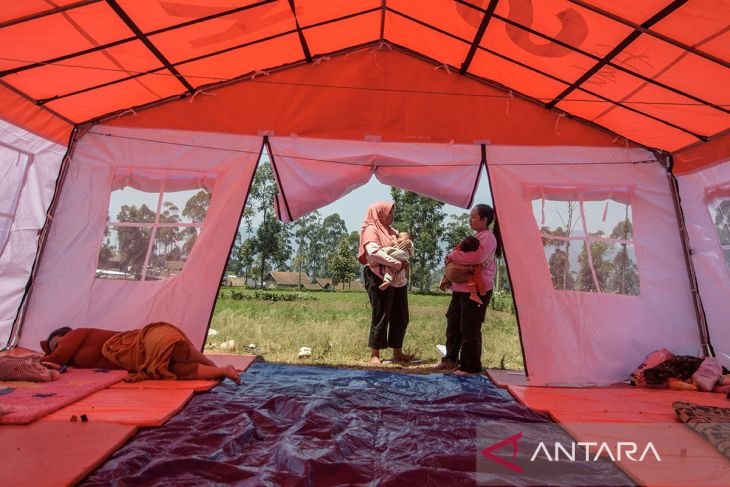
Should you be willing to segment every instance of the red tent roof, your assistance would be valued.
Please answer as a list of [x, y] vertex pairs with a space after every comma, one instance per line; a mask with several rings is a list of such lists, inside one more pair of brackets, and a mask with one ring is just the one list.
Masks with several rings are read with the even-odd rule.
[[[47, 2], [39, 0], [10, 3], [0, 13], [0, 117], [57, 141], [65, 141], [71, 127], [114, 112], [182, 96], [192, 96], [199, 87], [249, 77], [257, 71], [302, 63], [316, 64], [323, 55], [383, 41], [396, 48], [420, 55], [463, 75], [475, 77], [503, 88], [503, 97], [515, 95], [593, 123], [643, 145], [673, 152], [716, 138], [730, 128], [728, 95], [730, 47], [730, 2], [711, 0], [539, 0], [432, 0], [415, 2], [404, 0], [288, 0], [237, 1], [219, 0], [56, 0], [57, 7], [49, 9]], [[697, 161], [695, 153], [681, 160]], [[727, 150], [727, 140], [718, 145]]]

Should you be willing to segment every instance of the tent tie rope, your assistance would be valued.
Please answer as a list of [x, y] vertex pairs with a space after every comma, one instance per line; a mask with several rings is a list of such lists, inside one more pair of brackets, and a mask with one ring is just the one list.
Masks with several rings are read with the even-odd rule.
[[508, 115], [510, 110], [510, 100], [514, 98], [514, 95], [512, 90], [509, 90], [508, 96], [506, 98], [507, 101], [506, 106], [505, 114]]
[[439, 64], [432, 70], [436, 71], [440, 69], [444, 69], [447, 73], [447, 74], [451, 75], [452, 73], [452, 72], [448, 65], [444, 64]]
[[211, 96], [216, 96], [216, 94], [214, 93], [210, 93], [201, 88], [199, 88], [193, 92], [190, 98], [189, 102], [192, 104], [195, 98], [198, 94], [201, 94]]
[[251, 76], [251, 80], [255, 79], [258, 76], [269, 76], [270, 74], [268, 71], [264, 70], [256, 70]]
[[132, 115], [136, 117], [137, 116], [137, 112], [132, 108], [129, 108], [117, 114], [116, 118], [119, 118], [123, 116], [131, 113]]
[[327, 56], [321, 55], [323, 56], [316, 56], [311, 64], [311, 66], [315, 67], [320, 65], [320, 64], [325, 61], [329, 61], [332, 59], [328, 56]]
[[554, 131], [556, 135], [562, 135], [558, 130], [558, 126], [561, 119], [567, 116], [566, 115], [565, 113], [559, 113], [556, 119], [554, 127]]

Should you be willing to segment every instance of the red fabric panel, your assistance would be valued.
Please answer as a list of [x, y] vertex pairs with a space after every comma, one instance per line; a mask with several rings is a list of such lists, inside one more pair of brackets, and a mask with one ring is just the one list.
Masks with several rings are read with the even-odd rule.
[[[221, 12], [256, 3], [261, 0], [205, 0], [204, 2], [196, 0], [155, 1], [143, 0], [118, 0], [119, 4], [141, 30], [147, 32], [194, 20]], [[233, 24], [229, 22], [229, 26]]]
[[[288, 2], [275, 2], [251, 9], [155, 35], [148, 37], [168, 60], [173, 63], [189, 60], [195, 57], [230, 48], [295, 29], [295, 21]], [[258, 64], [257, 68], [282, 64], [281, 60], [272, 55], [267, 62]]]
[[[141, 41], [133, 41], [121, 45], [68, 60], [59, 64], [43, 66], [11, 75], [5, 78], [10, 84], [36, 99], [42, 99], [70, 93], [79, 90], [95, 86], [157, 68], [162, 66], [161, 62], [157, 59]], [[53, 79], [53, 83], [48, 82]]]
[[[395, 51], [367, 49], [330, 59], [316, 66], [305, 65], [215, 90], [215, 96], [198, 96], [192, 104], [187, 99], [144, 110], [137, 117], [126, 116], [108, 123], [128, 126], [255, 134], [262, 130], [272, 130], [279, 134], [360, 140], [366, 135], [376, 135], [387, 141], [453, 142], [470, 144], [477, 140], [490, 139], [493, 144], [540, 145], [582, 145], [613, 146], [613, 136], [569, 119], [560, 120], [559, 135], [554, 129], [557, 114], [520, 99], [510, 100], [509, 113], [505, 113], [506, 93], [443, 70], [435, 71], [433, 65]], [[245, 116], [229, 107], [245, 107]]]
[[[422, 2], [414, 2], [407, 0], [388, 0], [387, 6], [395, 10], [454, 35], [470, 43], [472, 42], [483, 17], [482, 13], [473, 9], [455, 2], [435, 2], [428, 8], [423, 8]], [[386, 39], [395, 41], [393, 31], [386, 31]], [[401, 17], [395, 14], [395, 18]]]
[[[477, 50], [470, 66], [469, 72], [512, 88], [518, 92], [532, 97], [546, 103], [552, 100], [565, 89], [568, 85], [533, 71], [518, 64], [493, 55], [481, 50]], [[505, 111], [509, 110], [505, 99]]]
[[8, 122], [45, 138], [63, 145], [68, 144], [70, 134], [73, 126], [49, 112], [37, 106], [4, 86], [0, 84], [0, 106], [2, 110], [1, 118]]
[[[134, 35], [104, 1], [83, 7], [21, 23], [0, 29], [0, 43], [3, 53], [0, 62], [0, 69], [8, 69], [73, 53]], [[12, 59], [17, 61], [10, 61], [6, 59]]]
[[505, 23], [496, 19], [492, 19], [480, 44], [484, 47], [490, 49], [510, 58], [552, 75], [564, 81], [571, 83], [582, 75], [596, 63], [594, 59], [575, 52], [552, 42], [540, 39], [534, 42], [540, 46], [536, 47], [533, 43], [520, 42], [524, 45], [516, 44], [510, 37]]
[[[658, 39], [643, 34], [616, 58], [617, 62], [645, 76], [655, 79], [682, 91], [716, 104], [728, 104], [725, 87], [730, 84], [730, 71], [715, 63], [690, 53]], [[730, 43], [730, 33], [724, 39]]]
[[[694, 136], [680, 130], [631, 111], [614, 105], [596, 98], [581, 90], [576, 90], [567, 99], [560, 102], [556, 107], [568, 112], [595, 122], [630, 140], [632, 140], [650, 147], [662, 148], [670, 151], [678, 149], [698, 141]], [[560, 121], [560, 128], [564, 122]]]
[[324, 54], [354, 45], [363, 44], [377, 39], [380, 35], [381, 13], [376, 11], [372, 13], [317, 27], [303, 30], [311, 55]]
[[[713, 0], [692, 0], [683, 5], [671, 15], [654, 25], [652, 30], [726, 60], [730, 59], [730, 45], [726, 33], [725, 40], [720, 43], [718, 38], [708, 43], [703, 42], [710, 34], [728, 30], [728, 19], [730, 19], [730, 3]], [[692, 28], [688, 28], [688, 22], [692, 23]]]
[[464, 42], [457, 40], [388, 11], [385, 22], [385, 36], [386, 40], [415, 51], [442, 63], [459, 67], [465, 59], [470, 47], [471, 38]]
[[643, 0], [639, 3], [634, 0], [590, 0], [588, 3], [603, 10], [640, 25], [665, 7], [670, 4], [672, 0]]
[[187, 80], [193, 86], [200, 86], [236, 77], [258, 69], [267, 63], [275, 62], [283, 64], [294, 62], [302, 58], [302, 48], [297, 33], [273, 39], [269, 41], [230, 51], [214, 56], [191, 62], [178, 65], [177, 69]]
[[730, 134], [726, 134], [709, 142], [700, 144], [688, 149], [673, 154], [674, 164], [673, 172], [677, 174], [689, 173], [715, 164], [726, 160], [730, 152]]
[[0, 22], [4, 22], [10, 20], [24, 17], [35, 14], [52, 10], [57, 6], [60, 7], [74, 3], [79, 0], [54, 0], [53, 4], [49, 4], [48, 0], [25, 0], [21, 2], [4, 2], [2, 10], [0, 10]]
[[[318, 23], [374, 8], [380, 8], [382, 2], [379, 0], [349, 0], [346, 2], [339, 0], [294, 0], [297, 17], [299, 24], [303, 28]], [[356, 30], [367, 30], [366, 28], [360, 27], [355, 27]], [[362, 35], [362, 33], [353, 33], [353, 35]], [[337, 42], [336, 38], [331, 41]], [[336, 49], [329, 49], [330, 52]], [[377, 34], [379, 37], [379, 28]]]
[[[525, 0], [513, 0], [498, 3], [495, 13], [541, 33], [598, 56], [602, 57], [632, 32], [631, 28], [565, 0], [542, 0], [538, 3]], [[565, 52], [565, 48], [554, 45], [549, 45], [547, 41], [513, 26], [503, 26], [514, 43], [526, 50], [536, 53], [541, 52], [559, 57], [558, 54]]]

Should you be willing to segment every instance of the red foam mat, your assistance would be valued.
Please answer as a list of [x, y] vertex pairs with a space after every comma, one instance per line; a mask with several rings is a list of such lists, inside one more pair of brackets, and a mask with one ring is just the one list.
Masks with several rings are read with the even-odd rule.
[[660, 454], [661, 462], [648, 455], [641, 463], [625, 459], [615, 462], [639, 484], [646, 486], [726, 486], [730, 477], [730, 461], [721, 454], [710, 444], [678, 421], [671, 402], [680, 401], [729, 408], [730, 402], [721, 394], [698, 392], [644, 389], [621, 385], [611, 387], [593, 388], [561, 388], [509, 386], [508, 390], [523, 404], [537, 411], [547, 412], [580, 442], [617, 440], [629, 438], [638, 444], [652, 443]]
[[0, 425], [0, 455], [2, 467], [2, 480], [0, 484], [7, 486], [50, 487], [72, 485], [78, 482], [101, 464], [136, 433], [136, 426], [101, 422], [88, 422], [50, 421], [45, 419], [28, 425]]
[[188, 389], [115, 389], [110, 388], [93, 394], [71, 405], [65, 407], [47, 416], [46, 419], [68, 421], [74, 415], [79, 417], [84, 413], [91, 422], [104, 421], [139, 426], [159, 426], [165, 423], [168, 419], [181, 410], [193, 395], [193, 391]]

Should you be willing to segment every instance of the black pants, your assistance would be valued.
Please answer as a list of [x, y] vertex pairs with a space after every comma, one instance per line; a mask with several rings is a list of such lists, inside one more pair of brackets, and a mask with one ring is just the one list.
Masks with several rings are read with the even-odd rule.
[[384, 282], [366, 266], [363, 272], [363, 281], [369, 296], [372, 309], [372, 317], [368, 345], [371, 349], [402, 348], [403, 341], [409, 318], [407, 295], [407, 287], [396, 287], [390, 286], [385, 290], [381, 290], [377, 287]]
[[492, 295], [492, 289], [486, 293], [479, 296], [484, 304], [480, 306], [469, 298], [469, 293], [461, 292], [454, 292], [446, 315], [447, 320], [446, 339], [446, 356], [443, 358], [459, 364], [459, 369], [465, 372], [478, 373], [482, 372], [481, 360], [482, 340], [481, 327], [486, 315], [486, 309]]

